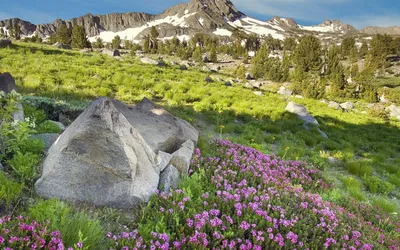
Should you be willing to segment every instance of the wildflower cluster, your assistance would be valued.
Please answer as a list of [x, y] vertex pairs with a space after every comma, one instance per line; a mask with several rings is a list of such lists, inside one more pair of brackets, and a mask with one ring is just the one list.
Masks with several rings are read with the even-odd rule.
[[0, 219], [0, 249], [10, 250], [15, 249], [36, 249], [59, 250], [65, 250], [64, 245], [62, 241], [61, 233], [58, 231], [50, 232], [46, 230], [46, 225], [41, 225], [34, 221], [29, 221], [25, 218], [21, 216], [14, 218], [7, 216]]
[[107, 234], [118, 249], [258, 249], [370, 249], [375, 248], [398, 249], [399, 226], [390, 225], [395, 231], [390, 234], [377, 226], [375, 222], [370, 222], [331, 203], [324, 201], [318, 193], [328, 189], [329, 185], [323, 181], [318, 170], [296, 161], [282, 161], [279, 157], [265, 155], [255, 150], [226, 141], [218, 140], [216, 144], [218, 157], [203, 158], [198, 149], [192, 163], [193, 176], [200, 176], [200, 180], [196, 177], [196, 184], [182, 186], [182, 190], [176, 190], [170, 194], [160, 193], [152, 198], [136, 231], [117, 235]]

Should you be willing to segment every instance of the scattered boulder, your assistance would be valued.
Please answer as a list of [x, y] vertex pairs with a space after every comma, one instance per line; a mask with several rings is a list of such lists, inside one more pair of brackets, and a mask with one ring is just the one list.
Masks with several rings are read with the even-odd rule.
[[9, 46], [12, 45], [12, 41], [10, 39], [4, 38], [0, 38], [0, 48], [4, 48]]
[[120, 57], [121, 55], [120, 56], [120, 52], [121, 51], [117, 50], [104, 49], [102, 50], [102, 54], [103, 54], [113, 57]]
[[89, 48], [85, 48], [79, 51], [82, 53], [91, 53], [92, 51], [93, 50]]
[[13, 90], [17, 90], [15, 81], [11, 74], [7, 72], [0, 74], [0, 91], [2, 91], [6, 93], [10, 93]]
[[149, 64], [157, 66], [162, 67], [166, 66], [164, 62], [156, 60], [151, 59], [146, 57], [144, 57], [140, 59], [141, 62], [145, 64]]
[[[2, 91], [7, 94], [17, 90], [15, 81], [11, 74], [7, 72], [6, 73], [0, 74], [0, 91]], [[23, 107], [21, 103], [18, 103], [17, 105], [18, 111], [12, 114], [14, 121], [22, 121], [24, 120], [24, 116]]]
[[180, 70], [186, 70], [189, 68], [187, 66], [183, 64], [184, 65], [180, 65]]
[[254, 81], [249, 81], [251, 82], [247, 82], [245, 86], [248, 88], [260, 89], [262, 85], [260, 82]]
[[110, 206], [120, 208], [130, 208], [144, 201], [146, 202], [159, 186], [160, 175], [169, 164], [179, 169], [181, 174], [187, 174], [188, 165], [199, 135], [198, 131], [185, 121], [175, 117], [146, 98], [135, 106], [129, 106], [121, 102], [104, 98], [100, 98], [90, 104], [88, 108], [74, 121], [50, 148], [43, 164], [42, 176], [35, 184], [36, 191], [41, 196], [47, 198], [55, 197], [64, 200], [80, 202], [87, 202], [100, 206]]
[[46, 151], [50, 149], [50, 148], [56, 141], [59, 138], [60, 134], [54, 133], [44, 133], [46, 134], [42, 134], [32, 135], [33, 138], [37, 138], [42, 140], [43, 141], [45, 145], [45, 149]]
[[296, 95], [295, 98], [300, 99], [304, 99], [304, 97], [300, 95]]
[[208, 76], [209, 77], [207, 77], [203, 80], [208, 83], [210, 83], [214, 82], [212, 78]]
[[179, 171], [174, 167], [175, 166], [169, 165], [165, 170], [161, 172], [160, 177], [160, 181], [158, 187], [158, 188], [161, 192], [168, 193], [169, 193], [171, 189], [175, 189], [179, 186], [178, 185], [180, 179], [180, 175]]
[[229, 87], [233, 86], [231, 82], [229, 81], [228, 81], [223, 84], [227, 87]]
[[217, 71], [212, 69], [209, 67], [205, 65], [202, 67], [202, 69], [203, 71], [212, 73], [216, 73]]
[[63, 44], [56, 42], [58, 43], [54, 44], [55, 47], [59, 49], [72, 50], [72, 47], [68, 44]]
[[250, 73], [248, 72], [246, 72], [245, 75], [245, 79], [248, 80], [252, 80], [253, 79]]
[[385, 109], [389, 112], [391, 113], [389, 114], [390, 116], [395, 118], [399, 120], [400, 120], [400, 107], [393, 105], [392, 105], [387, 108]]
[[319, 126], [319, 124], [317, 120], [313, 117], [311, 115], [303, 105], [300, 105], [290, 101], [285, 110], [291, 113], [296, 114], [299, 118], [305, 122], [305, 125], [311, 124], [314, 125]]
[[208, 63], [209, 61], [208, 54], [204, 54], [202, 57], [202, 62], [204, 63]]
[[263, 96], [264, 95], [262, 91], [256, 91], [252, 93], [256, 94], [255, 95], [259, 96]]
[[281, 86], [278, 91], [277, 93], [284, 96], [292, 96], [293, 92], [293, 91], [290, 90], [285, 88], [284, 86]]
[[336, 110], [342, 109], [341, 108], [340, 104], [336, 103], [338, 102], [330, 101], [328, 105], [329, 108], [332, 108]]
[[350, 102], [347, 102], [340, 104], [340, 107], [345, 110], [353, 110], [354, 108], [354, 104]]

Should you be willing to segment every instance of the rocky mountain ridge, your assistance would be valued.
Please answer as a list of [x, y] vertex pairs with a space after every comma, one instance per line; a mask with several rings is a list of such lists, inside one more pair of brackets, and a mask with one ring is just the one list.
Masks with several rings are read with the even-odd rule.
[[[11, 27], [15, 24], [20, 25], [23, 36], [31, 36], [35, 34], [43, 38], [49, 37], [52, 34], [56, 33], [58, 28], [64, 23], [70, 28], [77, 25], [83, 26], [91, 41], [93, 41], [100, 37], [106, 42], [110, 42], [114, 36], [118, 35], [124, 40], [140, 41], [144, 36], [149, 33], [152, 26], [156, 26], [160, 34], [160, 38], [171, 38], [175, 36], [182, 40], [189, 39], [191, 35], [199, 32], [212, 34], [220, 36], [231, 36], [233, 29], [238, 28], [243, 30], [248, 33], [254, 33], [261, 36], [271, 35], [275, 38], [280, 39], [298, 34], [304, 31], [308, 31], [320, 33], [333, 33], [344, 34], [357, 31], [354, 27], [337, 20], [332, 21], [328, 20], [316, 26], [305, 26], [299, 25], [293, 18], [284, 18], [275, 16], [271, 20], [264, 22], [247, 16], [236, 8], [230, 0], [190, 0], [190, 2], [176, 5], [157, 15], [136, 12], [116, 13], [101, 15], [86, 14], [86, 15], [68, 20], [57, 19], [52, 23], [35, 25], [29, 22], [16, 18], [0, 21], [0, 25], [7, 33], [7, 27]], [[360, 31], [369, 34], [374, 34], [383, 32], [391, 34], [400, 34], [400, 27], [391, 27], [390, 32], [386, 32], [387, 28], [372, 27], [368, 27]]]

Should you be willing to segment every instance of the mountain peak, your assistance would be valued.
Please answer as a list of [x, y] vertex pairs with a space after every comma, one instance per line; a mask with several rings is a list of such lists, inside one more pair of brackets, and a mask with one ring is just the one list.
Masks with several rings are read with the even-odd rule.
[[197, 7], [201, 9], [206, 12], [211, 12], [214, 14], [220, 15], [227, 18], [232, 21], [233, 21], [239, 18], [243, 15], [234, 5], [230, 0], [191, 0], [189, 4], [189, 7]]

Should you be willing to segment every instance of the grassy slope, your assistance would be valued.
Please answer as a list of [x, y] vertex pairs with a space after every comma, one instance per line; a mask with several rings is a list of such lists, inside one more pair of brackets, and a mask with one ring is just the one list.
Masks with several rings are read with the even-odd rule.
[[[96, 54], [91, 55], [58, 50], [48, 47], [21, 43], [11, 48], [0, 50], [0, 71], [9, 71], [16, 79], [18, 87], [24, 94], [43, 96], [70, 101], [94, 99], [98, 96], [107, 96], [119, 99], [128, 103], [133, 103], [146, 97], [159, 102], [172, 112], [196, 125], [202, 132], [204, 138], [211, 136], [227, 137], [235, 142], [256, 148], [267, 153], [275, 153], [286, 159], [298, 159], [313, 163], [324, 169], [327, 177], [338, 183], [347, 183], [348, 167], [356, 176], [351, 177], [362, 179], [364, 173], [377, 175], [382, 183], [390, 181], [398, 186], [389, 194], [370, 194], [366, 180], [359, 188], [346, 186], [340, 193], [344, 196], [348, 193], [359, 200], [372, 201], [375, 195], [383, 197], [400, 197], [400, 122], [392, 120], [388, 121], [358, 112], [344, 113], [328, 108], [327, 105], [316, 100], [294, 100], [305, 105], [312, 115], [316, 117], [321, 124], [321, 128], [330, 138], [325, 140], [315, 130], [305, 131], [300, 120], [285, 111], [287, 100], [276, 94], [265, 92], [263, 96], [256, 96], [251, 90], [238, 86], [230, 88], [224, 86], [222, 82], [206, 83], [203, 80], [208, 74], [197, 70], [182, 71], [175, 67], [162, 68], [140, 64], [136, 58], [127, 57], [122, 61]], [[329, 164], [326, 157], [334, 156], [344, 164]], [[356, 108], [363, 111], [363, 106], [360, 102]], [[219, 75], [223, 78], [229, 75]], [[200, 146], [204, 145], [202, 139]]]

